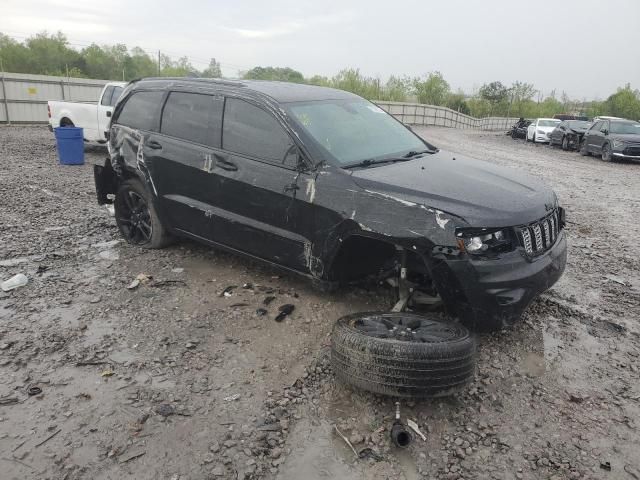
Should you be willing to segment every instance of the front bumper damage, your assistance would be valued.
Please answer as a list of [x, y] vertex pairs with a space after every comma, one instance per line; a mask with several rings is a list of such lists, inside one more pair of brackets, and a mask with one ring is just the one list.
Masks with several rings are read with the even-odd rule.
[[441, 276], [446, 283], [439, 288], [440, 292], [447, 289], [456, 293], [448, 298], [449, 308], [455, 310], [462, 322], [478, 330], [491, 330], [514, 324], [533, 299], [556, 283], [564, 271], [567, 258], [567, 243], [563, 229], [553, 246], [543, 254], [534, 258], [527, 257], [522, 248], [501, 255], [495, 259], [475, 259], [468, 255], [458, 259], [447, 259], [439, 268], [441, 274], [446, 269], [447, 273]]

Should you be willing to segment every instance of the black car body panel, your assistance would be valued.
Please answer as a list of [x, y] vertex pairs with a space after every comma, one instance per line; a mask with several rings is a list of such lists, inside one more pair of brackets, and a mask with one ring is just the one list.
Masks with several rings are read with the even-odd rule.
[[[147, 186], [159, 215], [170, 231], [255, 258], [311, 278], [324, 286], [379, 272], [402, 250], [410, 268], [441, 296], [448, 310], [477, 325], [497, 319], [516, 320], [532, 298], [551, 286], [561, 275], [566, 259], [566, 245], [555, 193], [539, 181], [518, 172], [436, 149], [424, 141], [426, 149], [437, 153], [423, 153], [405, 161], [347, 170], [324, 156], [322, 149], [287, 113], [286, 102], [332, 99], [362, 99], [352, 94], [332, 89], [274, 82], [236, 82], [183, 79], [149, 79], [129, 84], [114, 111], [109, 143], [110, 156], [103, 166], [95, 166], [96, 186], [99, 203], [107, 203], [122, 179], [137, 177]], [[233, 98], [258, 107], [279, 123], [289, 147], [282, 163], [228, 150], [224, 137], [212, 139], [206, 145], [162, 133], [167, 99], [171, 92], [201, 93], [219, 98], [225, 105], [224, 123]], [[461, 233], [469, 230], [488, 231], [503, 229], [510, 241], [508, 251], [473, 256], [461, 247]], [[153, 120], [143, 129], [120, 124], [120, 115], [129, 98], [137, 92], [157, 92], [158, 105], [149, 106]], [[553, 214], [557, 221], [544, 224], [557, 229], [536, 257], [529, 255], [516, 233], [516, 227], [531, 225]]]

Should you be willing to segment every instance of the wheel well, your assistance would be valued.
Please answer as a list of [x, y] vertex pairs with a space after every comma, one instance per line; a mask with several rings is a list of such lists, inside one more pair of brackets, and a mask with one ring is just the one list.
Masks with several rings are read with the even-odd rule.
[[74, 123], [67, 117], [62, 117], [60, 121], [60, 126], [67, 126], [69, 125], [74, 126]]
[[359, 279], [370, 275], [379, 273], [389, 268], [393, 268], [397, 255], [397, 250], [394, 244], [377, 239], [358, 235], [352, 235], [343, 242], [331, 265], [329, 275], [329, 279], [333, 281], [347, 282]]

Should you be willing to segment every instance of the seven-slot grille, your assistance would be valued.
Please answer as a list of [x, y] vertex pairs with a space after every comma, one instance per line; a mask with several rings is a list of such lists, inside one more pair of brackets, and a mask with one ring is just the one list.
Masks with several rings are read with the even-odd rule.
[[525, 249], [527, 255], [533, 256], [541, 254], [550, 249], [556, 241], [560, 228], [558, 211], [556, 208], [553, 212], [543, 219], [523, 227], [517, 227], [518, 234], [521, 244]]

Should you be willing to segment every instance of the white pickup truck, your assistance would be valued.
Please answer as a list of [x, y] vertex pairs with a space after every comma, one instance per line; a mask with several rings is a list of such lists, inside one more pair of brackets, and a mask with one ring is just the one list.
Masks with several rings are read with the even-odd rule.
[[126, 82], [110, 82], [105, 85], [97, 103], [88, 103], [65, 101], [48, 101], [49, 129], [66, 126], [83, 128], [84, 141], [88, 142], [105, 143], [107, 139], [105, 134], [108, 130], [111, 116], [115, 105], [122, 92]]

